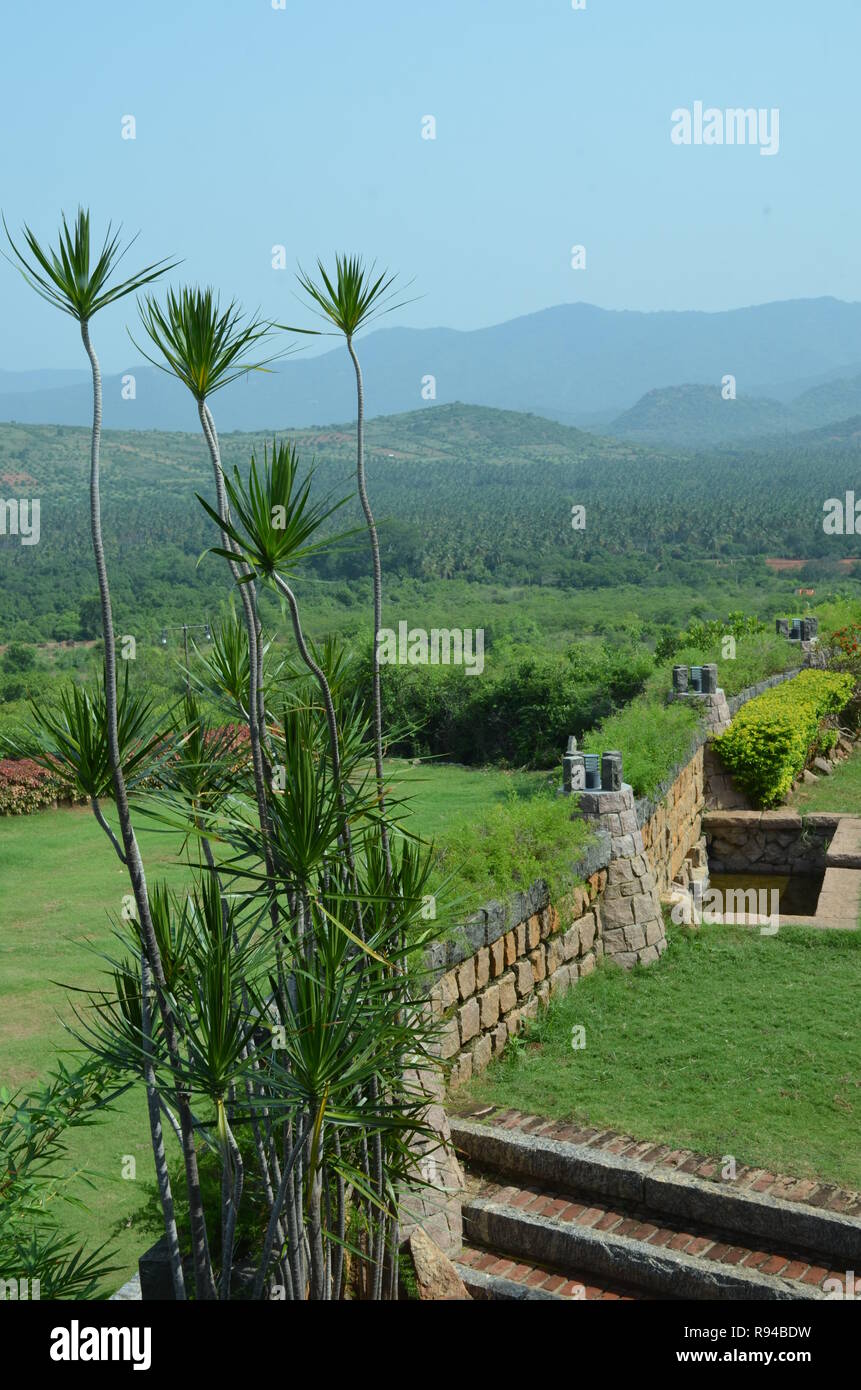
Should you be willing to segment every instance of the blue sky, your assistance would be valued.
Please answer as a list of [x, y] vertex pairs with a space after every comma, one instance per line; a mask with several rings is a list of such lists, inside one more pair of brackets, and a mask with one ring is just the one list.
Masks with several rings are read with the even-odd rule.
[[[419, 298], [391, 322], [471, 329], [565, 301], [584, 300], [609, 308], [719, 309], [776, 299], [824, 295], [860, 299], [857, 74], [861, 16], [859, 0], [720, 0], [587, 0], [583, 12], [562, 0], [291, 0], [279, 11], [267, 0], [146, 0], [146, 4], [49, 2], [7, 9], [0, 55], [0, 202], [11, 227], [26, 219], [40, 235], [51, 236], [60, 210], [88, 202], [99, 225], [110, 216], [141, 235], [133, 259], [184, 256], [183, 277], [205, 281], [265, 312], [308, 323], [294, 300], [292, 273], [271, 268], [271, 246], [285, 244], [289, 268], [342, 248], [360, 251], [412, 279]], [[75, 325], [41, 305], [4, 263], [0, 268], [0, 369], [82, 366]], [[671, 112], [699, 101], [718, 107], [780, 108], [780, 150], [771, 159], [750, 148], [673, 146]], [[139, 357], [125, 336], [126, 309], [113, 307], [97, 323], [104, 366], [114, 371]], [[586, 245], [586, 271], [570, 269], [570, 247]], [[124, 115], [136, 117], [136, 140], [120, 138]], [[420, 138], [425, 115], [436, 118], [437, 140]]]

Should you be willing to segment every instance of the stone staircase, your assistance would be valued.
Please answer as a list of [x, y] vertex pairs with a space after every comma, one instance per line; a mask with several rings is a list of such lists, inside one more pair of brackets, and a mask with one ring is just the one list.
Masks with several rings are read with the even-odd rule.
[[458, 1270], [474, 1298], [803, 1300], [854, 1296], [854, 1270], [861, 1297], [861, 1195], [825, 1184], [795, 1180], [739, 1167], [734, 1181], [722, 1181], [718, 1161], [634, 1140], [611, 1131], [583, 1130], [515, 1112], [482, 1108], [451, 1118], [452, 1139], [467, 1172], [467, 1188], [463, 1202], [464, 1245]]

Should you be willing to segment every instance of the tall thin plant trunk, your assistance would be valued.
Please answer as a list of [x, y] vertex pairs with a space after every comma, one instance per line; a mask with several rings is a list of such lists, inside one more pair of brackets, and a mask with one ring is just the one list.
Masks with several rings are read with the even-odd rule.
[[[82, 319], [80, 323], [82, 340], [91, 364], [93, 387], [93, 421], [91, 437], [90, 504], [92, 541], [99, 589], [104, 642], [106, 710], [108, 745], [117, 810], [125, 858], [138, 913], [138, 920], [152, 971], [162, 1015], [171, 1067], [175, 1076], [179, 1075], [179, 1055], [175, 1020], [167, 997], [166, 980], [150, 911], [144, 868], [132, 823], [118, 740], [117, 707], [116, 655], [111, 602], [101, 525], [100, 490], [100, 445], [102, 414], [102, 394], [100, 366], [90, 338], [88, 320]], [[183, 1143], [198, 1299], [215, 1298], [216, 1292], [208, 1246], [205, 1215], [200, 1184], [191, 1113], [187, 1097], [177, 1087], [177, 1099]], [[156, 1138], [153, 1134], [154, 1156]]]
[[372, 554], [374, 629], [373, 636], [372, 691], [375, 770], [378, 801], [381, 819], [381, 838], [385, 857], [388, 885], [391, 880], [392, 868], [387, 826], [385, 820], [384, 771], [383, 764], [381, 684], [379, 650], [379, 635], [382, 625], [382, 577], [378, 535], [367, 492], [364, 459], [364, 393], [362, 369], [351, 338], [347, 336], [347, 346], [355, 369], [357, 398], [357, 483], [361, 505], [365, 516]]

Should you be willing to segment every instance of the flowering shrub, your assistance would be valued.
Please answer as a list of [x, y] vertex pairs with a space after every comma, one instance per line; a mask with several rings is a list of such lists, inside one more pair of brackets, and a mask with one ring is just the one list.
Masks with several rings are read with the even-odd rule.
[[[53, 805], [57, 801], [69, 804], [82, 804], [86, 799], [72, 793], [66, 779], [51, 773], [31, 759], [0, 759], [0, 816], [27, 814]], [[221, 730], [207, 731], [206, 742], [220, 735], [224, 738], [224, 746], [240, 755], [250, 743], [249, 731], [246, 725], [227, 725]], [[159, 782], [159, 778], [147, 778], [139, 785], [149, 790]]]
[[29, 759], [16, 760], [0, 758], [0, 815], [25, 814], [53, 805], [58, 799], [69, 801], [73, 799], [61, 778], [53, 775]]
[[746, 704], [733, 720], [728, 731], [714, 740], [713, 745], [726, 765], [755, 802], [764, 807], [773, 806], [786, 794], [809, 760], [820, 748], [829, 745], [830, 733], [825, 720], [841, 711], [852, 698], [855, 683], [852, 675], [828, 671], [806, 670], [793, 680], [767, 691]]

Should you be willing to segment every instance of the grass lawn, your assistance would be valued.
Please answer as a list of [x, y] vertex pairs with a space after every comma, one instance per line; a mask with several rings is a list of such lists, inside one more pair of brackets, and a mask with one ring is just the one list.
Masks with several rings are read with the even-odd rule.
[[822, 776], [816, 784], [802, 784], [793, 794], [787, 805], [802, 813], [839, 811], [849, 814], [861, 814], [861, 749], [856, 749], [848, 758], [837, 764], [831, 776]]
[[[74, 1044], [61, 1023], [73, 1017], [63, 985], [85, 988], [95, 986], [105, 965], [97, 953], [113, 949], [111, 918], [119, 916], [128, 886], [126, 874], [88, 808], [69, 808], [26, 816], [0, 818], [0, 1084], [13, 1089], [47, 1076], [57, 1052]], [[137, 1256], [151, 1238], [143, 1217], [155, 1186], [143, 1091], [137, 1089], [125, 1095], [104, 1122], [69, 1135], [71, 1163], [100, 1174], [97, 1194], [76, 1183], [75, 1193], [93, 1207], [89, 1217], [71, 1208], [63, 1218], [70, 1230], [85, 1230], [94, 1243], [110, 1238], [117, 1247], [121, 1272], [110, 1281], [113, 1289], [135, 1268]], [[391, 760], [388, 771], [400, 791], [411, 798], [410, 826], [424, 835], [436, 835], [475, 821], [492, 806], [504, 804], [512, 791], [525, 796], [542, 784], [545, 774], [520, 774]], [[188, 881], [189, 869], [180, 857], [181, 837], [145, 828], [138, 821], [138, 834], [149, 881], [164, 877], [175, 888]], [[124, 1155], [137, 1157], [137, 1180], [124, 1180], [120, 1175]], [[110, 806], [105, 813], [115, 823]]]
[[[861, 1190], [861, 1047], [859, 1043], [858, 1000], [861, 983], [861, 934], [787, 927], [770, 939], [743, 928], [711, 926], [695, 931], [671, 927], [671, 949], [654, 965], [628, 973], [606, 964], [545, 1011], [527, 1035], [467, 1088], [471, 1098], [551, 1117], [614, 1128], [637, 1137], [718, 1156], [732, 1154], [738, 1162], [798, 1176], [814, 1176]], [[572, 1050], [572, 1026], [585, 1026], [586, 1048]]]

